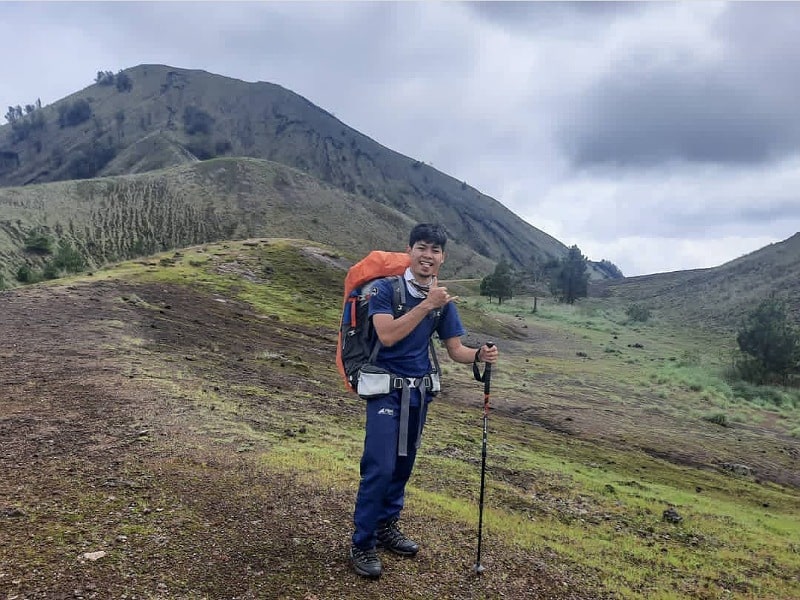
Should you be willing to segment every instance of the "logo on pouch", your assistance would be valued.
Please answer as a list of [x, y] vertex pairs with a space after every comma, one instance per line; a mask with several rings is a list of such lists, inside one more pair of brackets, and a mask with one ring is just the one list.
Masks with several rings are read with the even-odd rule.
[[394, 411], [393, 409], [384, 407], [379, 410], [377, 414], [380, 415], [385, 415], [392, 416], [394, 415]]

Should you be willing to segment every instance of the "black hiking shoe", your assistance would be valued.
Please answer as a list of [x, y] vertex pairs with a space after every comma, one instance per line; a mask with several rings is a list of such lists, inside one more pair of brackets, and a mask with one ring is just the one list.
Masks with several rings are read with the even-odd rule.
[[377, 545], [401, 556], [415, 556], [419, 550], [419, 546], [417, 543], [406, 536], [399, 530], [397, 523], [397, 518], [379, 524], [377, 531]]
[[382, 565], [375, 548], [364, 550], [352, 545], [350, 552], [350, 557], [352, 565], [356, 573], [361, 576], [371, 578], [379, 578], [382, 573]]

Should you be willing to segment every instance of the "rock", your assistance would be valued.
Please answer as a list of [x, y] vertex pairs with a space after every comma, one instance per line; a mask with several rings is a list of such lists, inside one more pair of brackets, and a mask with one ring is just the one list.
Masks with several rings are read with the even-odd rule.
[[17, 508], [13, 507], [5, 507], [0, 510], [0, 517], [13, 518], [20, 518], [25, 516], [25, 513], [21, 510]]
[[677, 511], [673, 506], [663, 511], [662, 520], [672, 523], [677, 523], [682, 522], [683, 518]]
[[96, 561], [106, 556], [108, 552], [102, 551], [97, 551], [95, 552], [89, 552], [82, 554], [81, 558], [92, 561]]
[[753, 469], [747, 465], [734, 463], [722, 463], [722, 468], [735, 474], [745, 476], [749, 476], [753, 474]]

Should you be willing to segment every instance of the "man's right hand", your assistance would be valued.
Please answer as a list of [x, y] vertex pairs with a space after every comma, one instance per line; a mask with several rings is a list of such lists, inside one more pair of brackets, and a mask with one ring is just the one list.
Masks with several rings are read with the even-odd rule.
[[446, 286], [438, 286], [438, 277], [432, 276], [431, 283], [425, 302], [428, 308], [433, 309], [441, 308], [450, 302], [458, 300], [459, 296], [451, 296], [448, 292]]

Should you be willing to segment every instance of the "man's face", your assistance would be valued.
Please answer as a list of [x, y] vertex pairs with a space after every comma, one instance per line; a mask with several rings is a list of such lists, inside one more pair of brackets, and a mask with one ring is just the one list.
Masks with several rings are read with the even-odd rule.
[[427, 284], [432, 276], [438, 276], [439, 269], [445, 258], [445, 254], [441, 246], [420, 240], [407, 250], [410, 256], [410, 267], [415, 279], [420, 283]]

